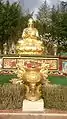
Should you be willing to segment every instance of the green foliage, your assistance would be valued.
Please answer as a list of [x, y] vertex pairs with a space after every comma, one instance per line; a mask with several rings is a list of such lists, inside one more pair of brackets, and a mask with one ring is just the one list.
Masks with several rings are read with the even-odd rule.
[[37, 16], [37, 18], [41, 24], [41, 27], [40, 28], [42, 32], [41, 33], [42, 36], [46, 31], [47, 33], [51, 22], [50, 14], [51, 16], [50, 8], [47, 3], [46, 0], [45, 1], [41, 6], [39, 9]]
[[67, 29], [67, 24], [66, 26], [67, 18], [67, 12], [66, 11], [62, 12], [58, 9], [56, 10], [53, 6], [52, 11], [52, 27], [51, 25], [52, 29], [51, 27], [51, 33], [54, 41], [56, 41], [58, 45], [58, 52], [62, 51], [66, 52], [64, 51], [67, 51], [67, 47], [66, 49], [67, 45], [67, 33], [66, 35]]
[[60, 86], [54, 85], [50, 85], [46, 86], [43, 86], [43, 92], [44, 106], [46, 108], [50, 108], [51, 109], [52, 108], [62, 110], [67, 110], [67, 97], [66, 93], [67, 91], [67, 87]]
[[[65, 2], [61, 1], [59, 6], [59, 3], [57, 7], [53, 6], [51, 9], [50, 7], [47, 3], [46, 0], [45, 1], [40, 7], [37, 15], [36, 27], [38, 28], [40, 35], [42, 35], [42, 36], [46, 33], [50, 33], [52, 38], [52, 42], [50, 39], [49, 44], [47, 39], [47, 41], [48, 47], [47, 47], [49, 53], [50, 55], [53, 49], [52, 47], [54, 43], [57, 43], [58, 49], [58, 53], [61, 52], [67, 52], [67, 2]], [[10, 4], [9, 0], [7, 0], [5, 3], [4, 0], [0, 0], [0, 48], [2, 51], [3, 54], [3, 45], [6, 41], [7, 42], [8, 48], [9, 51], [9, 46], [10, 48], [12, 42], [16, 43], [17, 41], [21, 36], [23, 29], [27, 26], [27, 22], [29, 18], [33, 16], [33, 13], [30, 14], [29, 11], [27, 14], [27, 12], [25, 13], [23, 9], [23, 7], [22, 9], [20, 3], [15, 2], [12, 4]], [[44, 36], [43, 39], [45, 40]], [[50, 47], [50, 49], [48, 48], [49, 47]]]
[[18, 32], [20, 23], [21, 14], [21, 10], [19, 4], [15, 2], [16, 3], [10, 4], [9, 1], [6, 1], [6, 3], [2, 2], [1, 1], [0, 8], [0, 37], [1, 49], [3, 49], [3, 43], [7, 42], [7, 44], [9, 40], [16, 40], [13, 38], [15, 38]]
[[24, 85], [15, 85], [10, 84], [6, 85], [2, 85], [4, 86], [0, 85], [0, 110], [7, 109], [18, 109], [22, 108], [23, 101], [24, 97]]
[[[58, 47], [58, 53], [61, 52], [67, 52], [67, 2], [63, 2], [61, 1], [59, 5], [59, 2], [56, 8], [53, 4], [53, 7], [50, 9], [46, 1], [41, 5], [41, 8], [40, 6], [39, 11], [37, 17], [38, 20], [40, 24], [40, 29], [39, 27], [40, 31], [40, 34], [44, 35], [46, 33], [44, 32], [49, 33], [50, 33], [52, 37], [52, 43], [50, 40], [50, 43], [49, 43], [51, 47], [51, 43], [52, 44], [56, 43]], [[52, 51], [48, 49], [49, 50], [48, 52]], [[43, 39], [45, 40], [44, 36]]]
[[21, 34], [24, 28], [25, 28], [27, 24], [27, 20], [30, 16], [31, 17], [32, 14], [29, 14], [29, 13], [25, 15], [25, 14], [19, 3], [15, 2], [14, 1], [11, 5], [9, 1], [10, 0], [5, 1], [7, 2], [0, 1], [0, 47], [2, 51], [3, 54], [3, 44], [6, 42], [8, 46], [8, 51], [10, 46], [11, 46], [12, 42], [16, 43], [17, 41], [21, 36]]
[[[15, 85], [10, 84], [6, 85], [0, 85], [0, 110], [15, 109], [21, 109], [23, 104], [24, 95], [25, 95], [24, 85]], [[44, 102], [44, 107], [48, 109], [48, 108], [52, 109], [51, 108], [62, 110], [67, 110], [67, 87], [56, 85], [46, 85], [48, 86], [43, 85], [42, 90], [42, 95]]]

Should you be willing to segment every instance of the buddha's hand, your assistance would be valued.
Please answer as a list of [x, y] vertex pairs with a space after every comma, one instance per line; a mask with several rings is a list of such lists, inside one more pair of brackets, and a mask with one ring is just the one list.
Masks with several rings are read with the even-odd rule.
[[31, 39], [36, 39], [38, 38], [34, 35], [31, 35]]
[[23, 36], [23, 38], [29, 38], [30, 36], [30, 34], [26, 34], [26, 32]]

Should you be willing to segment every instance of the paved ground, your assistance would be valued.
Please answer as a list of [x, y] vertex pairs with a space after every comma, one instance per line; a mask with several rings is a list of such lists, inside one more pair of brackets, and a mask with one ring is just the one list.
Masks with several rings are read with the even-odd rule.
[[44, 113], [0, 113], [0, 119], [67, 119], [67, 114], [63, 114], [51, 113], [53, 114], [47, 113], [48, 114]]
[[61, 111], [54, 109], [49, 110], [51, 109], [45, 109], [45, 111], [43, 112], [24, 112], [21, 110], [0, 110], [0, 119], [67, 119], [67, 111], [63, 111], [59, 110]]

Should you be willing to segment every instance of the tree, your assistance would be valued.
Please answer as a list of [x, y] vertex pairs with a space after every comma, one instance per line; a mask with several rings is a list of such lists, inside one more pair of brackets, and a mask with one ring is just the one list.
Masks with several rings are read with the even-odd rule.
[[56, 9], [53, 5], [52, 12], [52, 24], [51, 28], [52, 26], [51, 34], [54, 41], [55, 42], [57, 42], [58, 46], [58, 52], [65, 51], [63, 52], [67, 51], [67, 32], [66, 34], [67, 30], [67, 23], [66, 25], [67, 21], [67, 13], [66, 9], [65, 11], [60, 8], [60, 7], [59, 5]]
[[47, 3], [46, 0], [45, 1], [41, 6], [39, 9], [39, 11], [37, 15], [37, 18], [42, 25], [42, 30], [41, 34], [44, 34], [46, 31], [47, 33], [50, 26], [51, 22], [51, 17], [50, 19], [51, 13], [50, 8]]
[[[64, 52], [67, 51], [67, 2], [65, 2], [61, 1], [60, 4], [59, 4], [56, 6], [52, 5], [54, 6], [50, 9], [46, 2], [46, 0], [39, 9], [39, 11], [37, 17], [37, 21], [38, 19], [37, 25], [40, 25], [40, 27], [38, 27], [40, 32], [41, 35], [42, 33], [43, 39], [47, 39], [48, 43], [48, 47], [49, 45], [48, 49], [50, 53], [49, 47], [53, 47], [50, 45], [55, 43], [56, 45], [57, 43], [58, 49], [58, 53], [62, 51]], [[45, 37], [44, 37], [46, 33], [51, 34], [51, 40], [50, 40]]]
[[8, 1], [7, 0], [5, 4], [2, 0], [0, 3], [0, 40], [2, 52], [3, 54], [3, 45], [6, 41], [8, 45], [9, 41], [13, 42], [12, 41], [12, 40], [16, 41], [18, 36], [18, 32], [20, 27], [21, 11], [20, 5], [16, 2], [15, 2], [12, 4], [8, 3], [10, 2]]
[[6, 2], [3, 2], [3, 0], [0, 0], [0, 41], [1, 47], [0, 47], [2, 51], [3, 54], [3, 44], [6, 42], [8, 46], [8, 50], [13, 41], [15, 44], [17, 41], [21, 36], [21, 34], [24, 28], [26, 27], [28, 18], [30, 18], [32, 15], [32, 13], [30, 14], [24, 11], [21, 7], [20, 3], [14, 2], [13, 4], [9, 4], [11, 3], [7, 0]]

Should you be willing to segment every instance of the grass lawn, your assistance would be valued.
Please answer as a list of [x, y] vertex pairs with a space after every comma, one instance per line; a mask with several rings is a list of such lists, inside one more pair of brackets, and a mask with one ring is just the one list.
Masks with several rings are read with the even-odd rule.
[[53, 84], [55, 84], [60, 85], [58, 84], [63, 85], [67, 85], [67, 77], [63, 76], [50, 76], [48, 77], [49, 81]]
[[[52, 84], [55, 84], [60, 85], [58, 84], [63, 85], [67, 85], [67, 77], [61, 76], [49, 76], [48, 79]], [[16, 75], [7, 75], [3, 74], [5, 75], [0, 75], [0, 84], [8, 83], [10, 79], [11, 80], [12, 78], [16, 78]]]
[[0, 75], [0, 84], [8, 83], [10, 81], [8, 80], [12, 80], [11, 79], [16, 77], [16, 75], [7, 75], [3, 74], [5, 75]]

